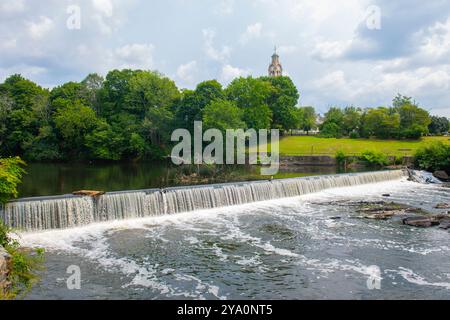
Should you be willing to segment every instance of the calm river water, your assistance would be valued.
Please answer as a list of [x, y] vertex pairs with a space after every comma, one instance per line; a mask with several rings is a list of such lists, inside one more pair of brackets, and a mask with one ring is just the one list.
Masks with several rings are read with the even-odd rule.
[[[26, 168], [28, 174], [24, 176], [23, 182], [19, 187], [20, 197], [46, 196], [53, 195], [69, 194], [74, 191], [83, 189], [109, 191], [133, 190], [197, 184], [230, 182], [235, 181], [267, 179], [267, 176], [260, 176], [258, 167], [246, 166], [227, 166], [225, 173], [218, 169], [216, 173], [203, 166], [200, 170], [200, 178], [196, 180], [187, 180], [182, 177], [196, 172], [197, 168], [187, 167], [182, 168], [170, 166], [163, 163], [140, 162], [136, 163], [107, 163], [103, 164], [97, 163], [93, 164], [77, 163], [31, 163]], [[275, 178], [283, 178], [307, 176], [314, 175], [333, 174], [338, 172], [337, 167], [307, 166], [290, 169], [281, 169], [279, 173]]]
[[[450, 235], [448, 231], [437, 229], [421, 229], [404, 226], [397, 220], [377, 221], [358, 218], [352, 201], [382, 200], [382, 194], [391, 193], [390, 200], [431, 210], [436, 203], [450, 201], [450, 189], [432, 185], [423, 185], [402, 180], [360, 186], [334, 189], [299, 197], [177, 215], [99, 224], [77, 229], [22, 235], [22, 242], [27, 245], [44, 247], [47, 251], [46, 270], [42, 274], [42, 280], [26, 298], [31, 299], [298, 299], [450, 299]], [[66, 282], [69, 275], [66, 271], [71, 264], [81, 268], [81, 290], [68, 290]], [[367, 282], [381, 276], [380, 289], [371, 290]]]

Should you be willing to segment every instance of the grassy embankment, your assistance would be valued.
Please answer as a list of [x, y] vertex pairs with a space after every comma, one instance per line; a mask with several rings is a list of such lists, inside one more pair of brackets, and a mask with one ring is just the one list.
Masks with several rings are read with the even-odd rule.
[[289, 136], [281, 139], [280, 144], [280, 154], [283, 156], [299, 156], [318, 155], [335, 156], [337, 151], [342, 151], [347, 155], [351, 156], [353, 155], [358, 156], [363, 152], [369, 150], [375, 150], [383, 153], [388, 156], [394, 156], [398, 157], [407, 156], [411, 156], [415, 154], [416, 150], [423, 146], [427, 146], [434, 141], [441, 141], [450, 144], [450, 137], [425, 137], [420, 140], [387, 140], [365, 139], [350, 139], [346, 138], [340, 139], [326, 138], [322, 138], [311, 136]]

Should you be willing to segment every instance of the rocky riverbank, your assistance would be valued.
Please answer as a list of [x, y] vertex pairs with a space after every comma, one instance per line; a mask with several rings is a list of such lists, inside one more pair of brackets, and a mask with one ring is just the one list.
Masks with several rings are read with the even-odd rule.
[[0, 246], [0, 297], [6, 294], [6, 290], [8, 289], [9, 285], [9, 283], [7, 279], [8, 278], [9, 270], [9, 266], [10, 256], [3, 247]]
[[[439, 203], [433, 208], [444, 210], [438, 213], [431, 213], [419, 208], [408, 206], [398, 203], [386, 201], [385, 200], [373, 202], [368, 201], [348, 202], [340, 202], [326, 203], [336, 206], [340, 206], [355, 207], [354, 212], [357, 214], [353, 214], [350, 218], [360, 219], [381, 220], [392, 220], [395, 222], [405, 225], [422, 228], [435, 227], [446, 230], [450, 230], [450, 211], [446, 211], [446, 209], [450, 209], [450, 204], [446, 203]], [[343, 217], [333, 217], [334, 221]], [[390, 194], [385, 194], [384, 197], [388, 198]]]

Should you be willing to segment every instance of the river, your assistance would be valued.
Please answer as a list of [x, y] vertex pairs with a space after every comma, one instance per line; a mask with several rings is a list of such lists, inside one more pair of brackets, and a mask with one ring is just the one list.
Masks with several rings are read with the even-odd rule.
[[[162, 188], [183, 185], [230, 182], [235, 181], [267, 179], [268, 177], [259, 175], [259, 167], [251, 166], [226, 166], [226, 170], [217, 172], [205, 166], [201, 167], [199, 179], [189, 179], [185, 177], [196, 173], [197, 167], [176, 167], [160, 162], [125, 162], [123, 163], [30, 163], [26, 168], [27, 173], [24, 177], [23, 182], [19, 187], [19, 197], [51, 196], [56, 195], [69, 194], [75, 191], [84, 189], [93, 190], [112, 191], [133, 190], [155, 188]], [[306, 167], [282, 168], [276, 178], [284, 178], [331, 174], [339, 172], [338, 168], [331, 166], [304, 166]], [[357, 171], [367, 171], [367, 169], [360, 169]]]
[[[354, 201], [379, 201], [386, 192], [391, 194], [389, 200], [437, 212], [433, 207], [437, 203], [450, 201], [450, 189], [434, 185], [419, 184], [402, 179], [350, 187], [335, 188], [292, 198], [274, 200], [224, 208], [197, 211], [166, 216], [100, 223], [74, 229], [23, 234], [21, 241], [28, 246], [46, 248], [46, 268], [40, 281], [26, 299], [284, 299], [448, 299], [450, 295], [450, 236], [448, 231], [435, 228], [423, 229], [404, 226], [399, 220], [377, 221], [357, 218]], [[66, 282], [69, 276], [66, 271], [73, 264], [81, 269], [81, 290], [69, 290]], [[380, 275], [379, 289], [370, 285]]]

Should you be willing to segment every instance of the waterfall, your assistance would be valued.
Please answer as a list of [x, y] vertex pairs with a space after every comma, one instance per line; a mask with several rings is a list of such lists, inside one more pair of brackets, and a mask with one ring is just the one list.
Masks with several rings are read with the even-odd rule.
[[405, 176], [405, 171], [385, 171], [312, 177], [264, 181], [170, 188], [108, 193], [97, 198], [68, 196], [20, 199], [9, 203], [0, 208], [0, 218], [7, 225], [18, 230], [33, 231], [69, 228], [86, 225], [97, 222], [147, 217], [160, 215], [171, 214], [243, 204], [274, 199], [293, 197], [316, 192], [326, 189], [359, 185], [399, 179]]

